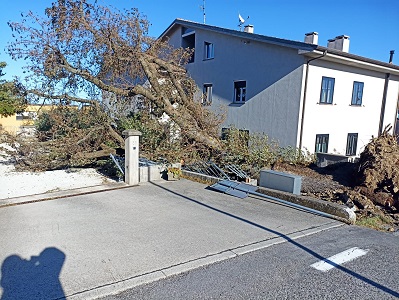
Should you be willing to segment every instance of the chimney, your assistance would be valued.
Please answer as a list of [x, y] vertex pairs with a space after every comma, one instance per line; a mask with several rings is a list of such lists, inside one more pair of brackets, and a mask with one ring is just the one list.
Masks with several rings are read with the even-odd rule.
[[335, 41], [337, 40], [333, 39], [329, 39], [328, 41], [327, 48], [334, 49], [335, 49]]
[[335, 38], [335, 49], [345, 52], [349, 53], [349, 36], [345, 35], [340, 35]]
[[395, 51], [393, 50], [391, 50], [390, 53], [389, 63], [392, 64], [393, 60], [393, 56]]
[[307, 43], [312, 44], [316, 44], [317, 46], [318, 42], [318, 33], [316, 32], [305, 33], [305, 38], [304, 42]]
[[249, 33], [254, 33], [254, 26], [252, 25], [246, 25], [244, 28], [244, 32]]

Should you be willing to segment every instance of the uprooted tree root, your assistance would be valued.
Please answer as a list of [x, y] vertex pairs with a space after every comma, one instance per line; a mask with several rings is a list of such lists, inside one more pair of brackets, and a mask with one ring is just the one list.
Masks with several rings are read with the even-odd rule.
[[372, 139], [360, 156], [359, 165], [357, 176], [357, 191], [371, 200], [375, 204], [386, 207], [394, 207], [399, 210], [399, 146], [397, 141], [397, 137], [388, 133], [391, 128], [387, 127], [384, 131], [381, 136]]

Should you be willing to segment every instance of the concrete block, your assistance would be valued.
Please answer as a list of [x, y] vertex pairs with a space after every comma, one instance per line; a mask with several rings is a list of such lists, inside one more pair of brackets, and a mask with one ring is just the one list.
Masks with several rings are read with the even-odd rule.
[[148, 182], [152, 181], [161, 180], [161, 166], [159, 165], [152, 165], [150, 166], [143, 166], [139, 167], [139, 182]]
[[302, 177], [300, 176], [290, 174], [271, 170], [261, 170], [260, 175], [259, 186], [267, 188], [272, 189], [283, 191], [295, 194], [300, 196], [301, 189]]

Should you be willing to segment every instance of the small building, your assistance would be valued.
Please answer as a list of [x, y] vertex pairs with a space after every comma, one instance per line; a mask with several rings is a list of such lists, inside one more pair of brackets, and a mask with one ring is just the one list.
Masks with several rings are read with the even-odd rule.
[[20, 134], [22, 133], [31, 134], [34, 128], [34, 122], [37, 118], [40, 110], [47, 110], [51, 109], [52, 105], [39, 105], [31, 104], [26, 107], [25, 112], [15, 114], [11, 116], [7, 117], [0, 116], [0, 128], [5, 131], [11, 134]]
[[349, 53], [349, 36], [341, 35], [329, 40], [326, 47], [318, 45], [318, 34], [314, 32], [306, 34], [303, 42], [272, 37], [256, 34], [252, 25], [246, 26], [244, 32], [177, 19], [159, 36], [174, 46], [194, 49], [194, 53], [186, 67], [189, 75], [194, 79], [203, 95], [200, 100], [211, 109], [217, 111], [221, 106], [226, 108], [227, 114], [224, 127], [232, 125], [240, 129], [267, 134], [269, 138], [278, 141], [281, 146], [293, 146], [313, 152], [327, 153], [345, 156], [357, 156], [373, 136], [378, 136], [388, 124], [396, 127], [399, 86], [399, 66], [363, 57]]

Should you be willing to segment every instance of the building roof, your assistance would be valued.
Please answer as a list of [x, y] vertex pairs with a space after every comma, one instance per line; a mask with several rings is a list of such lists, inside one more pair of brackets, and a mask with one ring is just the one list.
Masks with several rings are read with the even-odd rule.
[[381, 61], [372, 59], [357, 55], [345, 52], [338, 50], [325, 47], [321, 46], [317, 46], [316, 50], [318, 50], [322, 52], [327, 51], [330, 53], [340, 56], [360, 61], [385, 67], [387, 68], [391, 68], [397, 70], [399, 70], [399, 66], [394, 64]]
[[284, 39], [251, 33], [219, 27], [200, 23], [190, 21], [181, 19], [175, 19], [172, 23], [160, 36], [162, 39], [170, 29], [177, 25], [188, 26], [209, 31], [211, 31], [227, 35], [243, 38], [250, 40], [262, 42], [294, 48], [298, 49], [311, 51], [317, 48], [317, 45], [310, 44], [302, 42]]
[[215, 26], [194, 22], [182, 19], [175, 19], [171, 24], [160, 36], [160, 38], [167, 36], [167, 34], [174, 26], [186, 26], [205, 30], [246, 39], [261, 42], [297, 49], [301, 50], [302, 54], [309, 53], [313, 53], [315, 54], [326, 51], [335, 56], [349, 59], [365, 63], [390, 69], [397, 71], [399, 71], [399, 66], [391, 63], [384, 62], [345, 52], [335, 49], [333, 49], [313, 44], [285, 39], [267, 36], [253, 33], [249, 33]]

